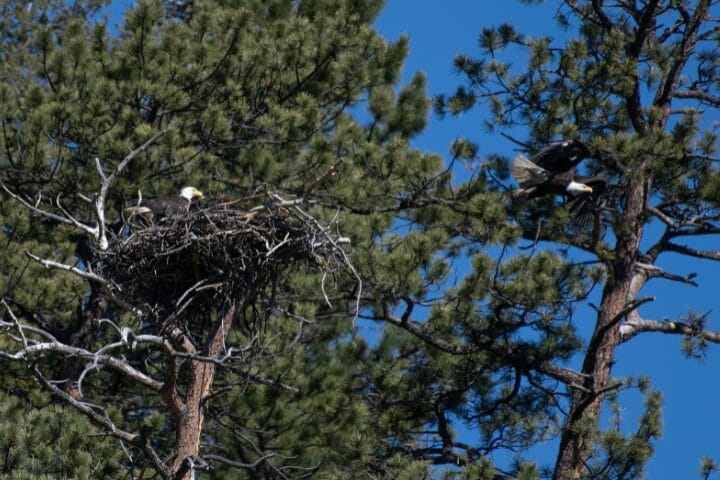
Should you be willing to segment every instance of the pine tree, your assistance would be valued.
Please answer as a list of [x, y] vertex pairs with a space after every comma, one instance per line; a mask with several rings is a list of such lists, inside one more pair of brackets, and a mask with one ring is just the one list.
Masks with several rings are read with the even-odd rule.
[[[715, 137], [696, 107], [715, 107], [716, 57], [702, 45], [716, 40], [710, 2], [619, 2], [564, 2], [557, 18], [575, 37], [559, 47], [547, 39], [526, 39], [508, 25], [482, 30], [483, 58], [459, 57], [455, 64], [469, 82], [451, 96], [436, 99], [438, 112], [460, 113], [487, 99], [493, 128], [528, 127], [524, 147], [531, 153], [555, 139], [580, 139], [592, 149], [587, 167], [606, 176], [614, 187], [582, 217], [557, 198], [516, 201], [508, 193], [508, 161], [500, 156], [485, 159], [467, 182], [457, 184], [455, 167], [478, 152], [471, 140], [454, 143], [451, 161], [411, 149], [408, 141], [425, 127], [430, 104], [421, 73], [401, 88], [397, 82], [409, 39], [386, 42], [370, 26], [383, 3], [375, 0], [338, 2], [277, 0], [269, 2], [137, 2], [115, 34], [99, 17], [101, 2], [6, 2], [0, 30], [6, 47], [0, 55], [2, 225], [0, 295], [2, 299], [3, 411], [23, 411], [59, 423], [29, 420], [34, 435], [62, 446], [82, 440], [93, 455], [59, 462], [60, 451], [12, 448], [14, 473], [30, 475], [59, 464], [67, 476], [133, 476], [235, 478], [435, 478], [439, 471], [446, 478], [539, 478], [543, 469], [519, 453], [511, 464], [492, 463], [498, 452], [519, 452], [559, 434], [561, 443], [554, 478], [637, 478], [660, 431], [660, 396], [645, 379], [610, 378], [614, 347], [646, 331], [683, 334], [690, 353], [716, 339], [699, 314], [671, 323], [642, 319], [640, 289], [653, 278], [694, 283], [694, 279], [656, 268], [656, 257], [667, 251], [714, 260], [719, 254], [681, 245], [681, 238], [717, 232], [718, 175], [713, 163]], [[150, 195], [173, 195], [184, 185], [199, 187], [209, 198], [200, 208], [235, 202], [271, 210], [288, 200], [320, 226], [332, 225], [352, 268], [318, 269], [316, 263], [299, 263], [243, 298], [165, 291], [147, 292], [125, 277], [122, 290], [87, 273], [106, 275], [108, 255], [130, 235], [122, 218], [123, 206]], [[599, 427], [601, 405], [617, 408], [620, 391], [634, 386], [645, 392], [646, 410], [634, 434]], [[575, 329], [575, 311], [601, 285], [596, 329], [586, 346]], [[527, 70], [518, 70], [501, 59], [505, 46], [529, 49]], [[646, 252], [638, 250], [653, 217], [666, 228]], [[385, 326], [377, 342], [367, 342], [358, 326], [368, 319]], [[207, 362], [183, 342], [217, 340]], [[160, 302], [149, 316], [145, 300], [165, 295], [178, 310], [168, 312]], [[577, 353], [586, 358], [580, 372], [567, 367]], [[594, 260], [578, 262], [566, 249], [579, 249]], [[96, 204], [103, 199], [106, 223], [98, 223]], [[189, 406], [194, 397], [192, 419], [176, 408]], [[469, 439], [458, 433], [460, 423], [473, 431]], [[101, 443], [87, 441], [99, 434], [114, 437]], [[105, 198], [99, 186], [112, 176]], [[540, 239], [558, 248], [541, 249]]]
[[[308, 213], [360, 246], [389, 227], [403, 197], [428, 191], [440, 176], [441, 159], [409, 150], [408, 139], [424, 127], [429, 107], [423, 76], [417, 75], [407, 87], [395, 89], [408, 40], [387, 43], [370, 26], [382, 2], [175, 2], [143, 1], [128, 11], [117, 35], [98, 16], [100, 3], [9, 3], [2, 32], [8, 46], [2, 56], [2, 186], [3, 258], [8, 275], [1, 287], [4, 365], [22, 375], [8, 384], [8, 394], [25, 396], [50, 391], [54, 402], [69, 403], [94, 424], [77, 424], [89, 438], [98, 434], [112, 436], [124, 458], [107, 477], [132, 475], [189, 478], [207, 468], [212, 478], [281, 478], [414, 471], [423, 466], [376, 456], [385, 441], [371, 427], [371, 415], [359, 394], [365, 346], [351, 329], [360, 291], [355, 276], [332, 271], [323, 276], [301, 265], [251, 297], [219, 299], [200, 294], [192, 318], [213, 318], [210, 333], [197, 328], [192, 332], [216, 362], [209, 362], [182, 336], [149, 321], [160, 317], [157, 309], [142, 302], [150, 294], [131, 282], [122, 289], [104, 276], [117, 245], [132, 235], [122, 224], [123, 207], [139, 195], [172, 194], [187, 184], [211, 193], [210, 203], [267, 198], [271, 208], [282, 195], [310, 206]], [[365, 126], [348, 109], [369, 98], [371, 121]], [[65, 416], [67, 411], [37, 407], [43, 415]], [[53, 457], [33, 460], [54, 463]]]
[[[558, 42], [548, 37], [528, 38], [508, 24], [483, 29], [480, 37], [481, 57], [457, 56], [455, 65], [467, 81], [453, 94], [435, 99], [438, 112], [456, 114], [487, 102], [492, 113], [486, 124], [495, 131], [521, 126], [527, 128], [527, 138], [517, 144], [531, 153], [554, 140], [571, 139], [585, 141], [592, 151], [585, 167], [606, 177], [613, 187], [593, 209], [594, 222], [579, 222], [565, 205], [548, 198], [514, 205], [510, 219], [522, 228], [525, 239], [550, 241], [560, 248], [574, 247], [602, 266], [601, 289], [594, 332], [583, 349], [581, 370], [563, 382], [569, 411], [561, 420], [560, 445], [553, 475], [554, 479], [605, 478], [638, 478], [653, 450], [651, 440], [661, 433], [660, 394], [649, 390], [646, 379], [637, 384], [646, 394], [646, 411], [635, 434], [626, 439], [614, 428], [603, 431], [599, 423], [602, 405], [617, 405], [617, 392], [635, 382], [611, 377], [615, 348], [643, 332], [661, 332], [682, 335], [685, 353], [696, 355], [718, 336], [706, 328], [706, 316], [691, 312], [676, 321], [656, 321], [643, 318], [638, 307], [655, 299], [641, 294], [649, 281], [667, 280], [695, 285], [694, 276], [665, 271], [655, 263], [666, 251], [707, 260], [720, 260], [720, 253], [693, 246], [693, 237], [719, 233], [718, 206], [717, 135], [710, 121], [717, 106], [717, 55], [713, 50], [717, 39], [717, 1], [672, 1], [633, 2], [561, 1], [555, 18], [569, 39]], [[503, 54], [512, 47], [526, 50], [530, 58], [522, 68], [511, 65]], [[660, 230], [647, 227], [652, 221], [661, 223]], [[503, 163], [496, 174], [504, 174]]]

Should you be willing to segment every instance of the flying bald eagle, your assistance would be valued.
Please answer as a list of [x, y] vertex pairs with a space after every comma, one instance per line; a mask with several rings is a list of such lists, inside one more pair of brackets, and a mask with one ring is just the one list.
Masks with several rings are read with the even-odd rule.
[[532, 161], [520, 154], [512, 160], [510, 168], [512, 175], [521, 187], [512, 193], [516, 196], [525, 196], [530, 198], [548, 195], [563, 195], [573, 197], [590, 194], [603, 190], [606, 182], [603, 178], [595, 176], [575, 176], [575, 166], [591, 153], [581, 141], [565, 141], [551, 144], [543, 148], [534, 156]]
[[193, 199], [198, 198], [202, 198], [203, 194], [195, 188], [187, 186], [183, 188], [177, 196], [167, 197], [159, 197], [140, 200], [137, 205], [125, 208], [123, 211], [126, 217], [128, 218], [134, 215], [149, 216], [156, 218], [170, 217], [183, 214], [188, 211]]

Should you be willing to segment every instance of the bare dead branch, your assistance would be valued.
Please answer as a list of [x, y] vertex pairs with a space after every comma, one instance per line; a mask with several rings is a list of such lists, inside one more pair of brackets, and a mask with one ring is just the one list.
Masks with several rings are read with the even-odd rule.
[[703, 103], [708, 104], [714, 106], [720, 106], [720, 97], [718, 97], [702, 90], [677, 90], [672, 93], [675, 98], [700, 100]]
[[86, 232], [95, 239], [100, 250], [106, 250], [109, 244], [107, 239], [105, 215], [105, 205], [106, 197], [110, 187], [117, 176], [127, 165], [132, 159], [145, 150], [165, 134], [166, 130], [162, 130], [142, 145], [128, 154], [108, 177], [106, 176], [100, 163], [99, 158], [95, 158], [96, 168], [102, 181], [99, 192], [95, 200], [95, 209], [97, 220], [95, 227], [88, 225], [79, 221], [63, 207], [58, 196], [56, 200], [57, 207], [63, 212], [64, 216], [52, 213], [32, 204], [11, 190], [0, 180], [0, 187], [9, 195], [34, 213], [54, 221], [74, 226]]
[[666, 319], [662, 321], [643, 319], [637, 316], [621, 325], [622, 342], [628, 341], [635, 336], [644, 332], [656, 332], [668, 334], [675, 334], [693, 336], [698, 337], [713, 343], [720, 343], [720, 332], [701, 329], [687, 323]]
[[68, 265], [48, 259], [44, 259], [37, 256], [26, 250], [26, 255], [35, 261], [43, 265], [47, 268], [52, 268], [70, 272], [85, 279], [99, 284], [103, 286], [108, 296], [112, 302], [123, 309], [134, 313], [139, 316], [142, 312], [133, 307], [115, 295], [113, 287], [108, 280], [98, 275], [86, 270], [82, 270], [74, 266]]
[[678, 228], [681, 226], [673, 220], [663, 212], [659, 209], [654, 207], [647, 207], [647, 211], [654, 215], [669, 227], [674, 228]]
[[98, 232], [98, 228], [84, 224], [71, 217], [69, 218], [54, 214], [48, 211], [42, 209], [24, 199], [19, 195], [10, 190], [5, 184], [5, 183], [0, 180], [0, 187], [12, 198], [16, 200], [32, 212], [38, 215], [57, 222], [75, 226], [89, 234], [95, 238], [97, 238]]
[[203, 455], [205, 456], [201, 457], [207, 461], [214, 461], [235, 468], [252, 470], [256, 468], [261, 464], [276, 455], [273, 453], [268, 453], [259, 458], [255, 461], [251, 463], [244, 463], [231, 460], [219, 455], [211, 454]]
[[[28, 339], [28, 346], [18, 350], [14, 353], [9, 353], [5, 351], [0, 351], [0, 357], [16, 361], [27, 361], [50, 352], [58, 353], [67, 357], [74, 356], [92, 361], [96, 365], [109, 367], [121, 373], [136, 382], [156, 391], [160, 390], [162, 383], [131, 366], [128, 362], [112, 356], [68, 345], [55, 340], [43, 341], [35, 341]], [[121, 342], [103, 347], [105, 350], [122, 346]], [[37, 331], [28, 326], [20, 324], [21, 328], [27, 331]], [[0, 322], [1, 328], [7, 322]]]
[[26, 348], [28, 347], [28, 342], [23, 329], [20, 324], [19, 320], [5, 300], [4, 297], [0, 303], [5, 307], [8, 313], [13, 321], [22, 341], [23, 347]]
[[101, 427], [110, 435], [122, 441], [132, 445], [144, 452], [150, 460], [156, 470], [166, 479], [171, 478], [171, 471], [147, 440], [145, 440], [139, 435], [128, 432], [117, 427], [103, 409], [104, 416], [96, 411], [97, 407], [81, 401], [77, 400], [44, 377], [36, 367], [35, 369], [35, 375], [42, 384], [55, 395], [82, 413], [90, 420]]
[[664, 245], [666, 250], [698, 258], [708, 259], [718, 261], [720, 261], [720, 251], [707, 251], [694, 249], [686, 246], [669, 242]]
[[684, 276], [669, 273], [664, 271], [659, 266], [637, 262], [636, 261], [635, 267], [644, 271], [648, 278], [658, 277], [673, 281], [688, 284], [698, 288], [698, 284], [693, 279], [697, 276], [694, 272]]
[[630, 312], [634, 311], [642, 305], [646, 303], [652, 302], [657, 299], [653, 296], [644, 297], [635, 299], [627, 302], [623, 309], [618, 312], [609, 323], [613, 324], [618, 321], [627, 316]]
[[106, 233], [105, 216], [105, 205], [106, 197], [110, 187], [119, 173], [127, 166], [127, 164], [139, 154], [147, 149], [166, 133], [166, 130], [161, 130], [142, 145], [128, 154], [117, 166], [109, 176], [105, 176], [99, 158], [95, 158], [96, 167], [101, 178], [102, 182], [95, 204], [98, 223], [98, 230], [97, 237], [100, 250], [105, 250], [109, 247]]

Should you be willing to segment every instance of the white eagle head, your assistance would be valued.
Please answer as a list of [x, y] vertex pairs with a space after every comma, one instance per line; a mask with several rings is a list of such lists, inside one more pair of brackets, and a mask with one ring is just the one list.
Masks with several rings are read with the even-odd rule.
[[201, 198], [203, 197], [203, 193], [195, 188], [193, 187], [188, 186], [181, 189], [180, 196], [190, 201], [194, 198]]
[[566, 186], [566, 191], [570, 194], [574, 196], [587, 193], [592, 193], [593, 191], [592, 187], [584, 184], [572, 181]]

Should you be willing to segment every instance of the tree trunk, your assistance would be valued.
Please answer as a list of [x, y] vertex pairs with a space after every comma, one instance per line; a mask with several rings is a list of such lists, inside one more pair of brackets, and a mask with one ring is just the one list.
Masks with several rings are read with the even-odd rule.
[[[202, 433], [204, 426], [206, 405], [205, 401], [210, 392], [214, 377], [216, 365], [207, 361], [195, 360], [188, 360], [187, 372], [188, 376], [188, 383], [184, 400], [180, 403], [177, 418], [175, 445], [175, 453], [172, 468], [176, 480], [189, 480], [192, 475], [192, 459], [199, 455]], [[225, 350], [225, 343], [233, 322], [239, 310], [239, 301], [233, 301], [225, 311], [215, 322], [209, 335], [199, 354], [205, 357], [216, 358]]]
[[577, 431], [573, 428], [581, 419], [588, 418], [597, 426], [604, 397], [604, 390], [607, 386], [613, 362], [614, 352], [620, 340], [619, 329], [621, 320], [625, 315], [639, 288], [633, 285], [633, 274], [636, 257], [643, 231], [643, 223], [640, 217], [644, 211], [649, 182], [632, 181], [628, 188], [627, 206], [622, 219], [621, 227], [616, 233], [617, 239], [615, 251], [616, 255], [604, 289], [596, 326], [590, 341], [581, 372], [586, 376], [584, 387], [589, 391], [574, 390], [569, 414], [561, 436], [560, 445], [553, 480], [573, 480], [583, 478], [587, 454], [592, 442], [591, 434], [583, 430]]

